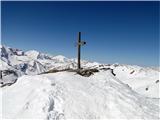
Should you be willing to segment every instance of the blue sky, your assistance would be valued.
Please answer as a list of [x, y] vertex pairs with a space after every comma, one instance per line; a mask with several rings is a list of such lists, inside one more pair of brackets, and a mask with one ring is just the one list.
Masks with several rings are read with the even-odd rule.
[[82, 31], [82, 39], [86, 41], [87, 45], [82, 47], [82, 58], [87, 60], [96, 61], [104, 63], [114, 63], [135, 64], [145, 66], [157, 66], [159, 62], [159, 17], [158, 19], [159, 3], [157, 2], [90, 2], [57, 2], [53, 1], [47, 2], [23, 2], [2, 2], [1, 7], [2, 13], [1, 17], [2, 23], [2, 44], [12, 47], [21, 49], [26, 50], [34, 49], [39, 51], [56, 55], [60, 54], [70, 58], [76, 57], [77, 50], [75, 46], [74, 46], [77, 39], [77, 32]]

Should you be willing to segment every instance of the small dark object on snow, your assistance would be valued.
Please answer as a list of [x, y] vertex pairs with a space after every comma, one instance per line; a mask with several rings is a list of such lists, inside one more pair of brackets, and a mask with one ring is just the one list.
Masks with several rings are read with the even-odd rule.
[[146, 90], [147, 92], [149, 88], [147, 86]]
[[115, 77], [116, 75], [113, 70], [114, 69], [111, 69], [111, 72]]
[[159, 83], [159, 80], [157, 80], [156, 83]]
[[0, 79], [2, 79], [2, 71], [0, 71]]
[[0, 87], [10, 86], [16, 82], [12, 83], [8, 83], [4, 84], [2, 83]]
[[56, 84], [55, 83], [51, 83], [51, 86], [55, 86]]
[[98, 69], [83, 69], [85, 70], [81, 69], [83, 70], [78, 70], [77, 73], [78, 74], [85, 77], [88, 77], [92, 75], [96, 72], [100, 72], [99, 71]]
[[130, 72], [130, 74], [132, 74], [136, 71], [132, 70], [134, 71]]

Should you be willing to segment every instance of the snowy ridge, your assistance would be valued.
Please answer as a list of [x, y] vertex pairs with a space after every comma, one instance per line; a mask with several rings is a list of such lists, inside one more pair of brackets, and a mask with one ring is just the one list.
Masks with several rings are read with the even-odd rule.
[[39, 52], [34, 50], [30, 50], [30, 51], [25, 52], [25, 55], [29, 57], [29, 58], [34, 60], [37, 59], [40, 53]]
[[55, 56], [44, 54], [34, 50], [30, 51], [24, 52], [22, 50], [10, 48], [5, 46], [1, 46], [1, 51], [0, 68], [2, 75], [2, 79], [0, 79], [1, 88], [0, 89], [0, 101], [2, 108], [0, 111], [0, 117], [3, 119], [39, 119], [48, 120], [71, 119], [144, 119], [148, 120], [155, 119], [160, 119], [159, 114], [160, 108], [159, 101], [160, 103], [159, 92], [159, 70], [152, 68], [146, 68], [134, 65], [108, 64], [102, 64], [95, 62], [89, 62], [82, 59], [82, 67], [85, 69], [96, 69], [100, 72], [95, 73], [89, 77], [81, 76], [74, 71], [63, 71], [55, 73], [40, 74], [53, 69], [57, 70], [72, 69], [76, 69], [77, 65], [77, 60], [67, 58], [61, 55]]
[[[154, 119], [158, 119], [159, 108], [156, 103], [150, 99], [146, 99], [142, 96], [131, 90], [128, 86], [124, 84], [113, 76], [108, 70], [103, 72], [97, 73], [95, 75], [88, 78], [77, 75], [73, 73], [63, 72], [52, 74], [41, 75], [35, 76], [23, 76], [13, 85], [4, 89], [2, 98], [3, 100], [3, 109], [2, 113], [4, 118], [12, 118], [19, 119], [17, 118], [42, 119], [56, 120], [63, 119], [148, 119], [146, 120]], [[14, 106], [14, 109], [11, 108]], [[18, 105], [14, 105], [18, 103]], [[9, 100], [12, 99], [12, 101]]]
[[138, 66], [124, 65], [121, 65], [117, 66], [114, 70], [115, 75], [116, 73], [116, 77], [126, 84], [128, 84], [131, 88], [137, 92], [149, 97], [158, 98], [160, 97], [159, 94], [159, 76], [160, 72], [156, 70], [149, 68], [143, 68]]
[[[16, 73], [17, 75], [16, 77], [14, 74], [6, 76], [6, 72], [2, 75], [5, 75], [4, 79], [0, 81], [5, 84], [12, 83], [14, 83], [17, 78], [23, 75], [33, 75], [40, 74], [53, 69], [63, 70], [64, 69], [76, 69], [77, 65], [77, 60], [75, 59], [70, 59], [65, 57], [61, 55], [55, 56], [53, 56], [38, 52], [39, 51], [32, 50], [25, 52], [21, 50], [8, 47], [4, 46], [1, 46], [0, 70], [3, 72], [5, 70], [10, 70]], [[102, 64], [95, 62], [90, 62], [83, 60], [81, 61], [83, 69], [84, 68], [95, 68], [100, 70], [103, 69], [113, 69], [113, 73], [117, 76], [116, 77], [126, 84], [128, 84], [131, 88], [137, 92], [146, 96], [155, 98], [159, 98], [159, 87], [159, 70], [152, 68], [144, 68], [139, 66], [133, 65], [126, 65], [114, 64], [112, 65]], [[10, 76], [15, 76], [13, 80], [13, 77]]]

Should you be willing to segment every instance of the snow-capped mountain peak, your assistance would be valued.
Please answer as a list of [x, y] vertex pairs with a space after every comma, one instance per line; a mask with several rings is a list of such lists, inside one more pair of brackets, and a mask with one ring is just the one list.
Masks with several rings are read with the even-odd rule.
[[69, 60], [69, 59], [62, 55], [59, 55], [52, 57], [52, 59], [60, 62], [68, 62]]
[[35, 50], [32, 50], [25, 52], [25, 56], [26, 55], [30, 58], [35, 60], [36, 59], [37, 59], [39, 54], [41, 54], [37, 51]]

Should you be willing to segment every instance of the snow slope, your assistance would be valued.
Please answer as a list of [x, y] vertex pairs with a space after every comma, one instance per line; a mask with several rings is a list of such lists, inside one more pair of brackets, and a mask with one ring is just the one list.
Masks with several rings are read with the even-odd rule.
[[156, 99], [150, 99], [140, 95], [135, 92], [129, 87], [123, 83], [118, 79], [112, 75], [110, 70], [105, 71], [101, 71], [90, 77], [83, 77], [73, 72], [63, 72], [47, 74], [30, 76], [26, 75], [19, 78], [17, 82], [11, 86], [2, 88], [2, 112], [3, 116], [1, 115], [3, 119], [19, 119], [19, 118], [23, 119], [27, 118], [34, 119], [55, 120], [62, 119], [144, 119], [148, 120], [155, 119], [159, 119], [158, 115], [159, 111], [158, 100]]
[[143, 68], [139, 66], [131, 65], [133, 66], [129, 65], [118, 65], [118, 66], [114, 68], [114, 72], [116, 75], [116, 77], [126, 84], [128, 84], [131, 88], [132, 86], [132, 89], [139, 93], [149, 97], [155, 98], [159, 98], [160, 97], [159, 94], [159, 82], [160, 76], [159, 78], [160, 72], [157, 70], [156, 70], [149, 68]]

